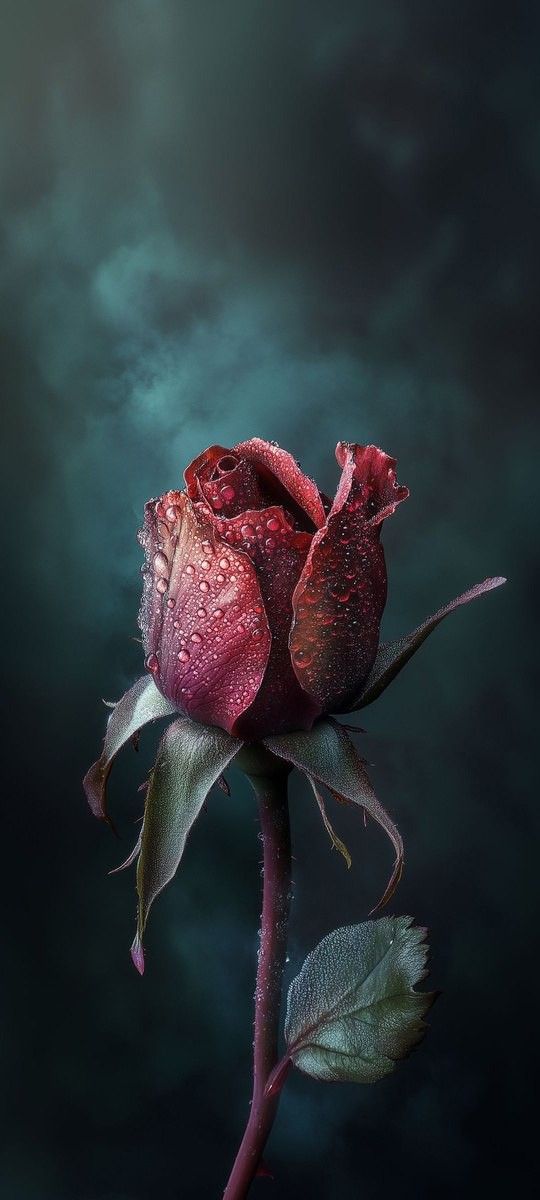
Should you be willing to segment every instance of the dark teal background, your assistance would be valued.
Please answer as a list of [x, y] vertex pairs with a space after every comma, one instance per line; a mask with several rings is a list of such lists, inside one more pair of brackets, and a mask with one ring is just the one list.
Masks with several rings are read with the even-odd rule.
[[[452, 596], [489, 574], [507, 574], [509, 585], [449, 619], [363, 721], [374, 783], [404, 834], [406, 873], [392, 907], [430, 926], [432, 983], [443, 990], [422, 1048], [390, 1078], [371, 1088], [319, 1084], [297, 1075], [289, 1080], [268, 1154], [277, 1181], [258, 1180], [252, 1197], [377, 1200], [529, 1193], [528, 1171], [538, 1136], [526, 1131], [536, 1092], [529, 1018], [536, 1016], [538, 838], [534, 746], [536, 439], [534, 351], [538, 335], [538, 9], [535, 5], [431, 0], [285, 0], [3, 2], [1, 57], [2, 201], [1, 312], [4, 444], [3, 662], [4, 672], [2, 878], [2, 1196], [9, 1200], [164, 1200], [219, 1197], [247, 1114], [260, 864], [254, 805], [239, 775], [231, 770], [232, 798], [214, 793], [192, 835], [179, 877], [155, 905], [147, 937], [147, 973], [141, 981], [128, 960], [135, 915], [134, 875], [107, 876], [132, 845], [157, 730], [118, 763], [110, 789], [122, 843], [90, 818], [79, 781], [99, 748], [106, 716], [100, 697], [116, 699], [142, 670], [137, 627], [141, 554], [135, 537], [146, 498], [178, 485], [184, 465], [207, 444], [261, 435], [286, 445], [329, 493], [337, 484], [334, 445], [339, 438], [377, 443], [395, 456], [412, 496], [384, 528], [391, 586], [383, 636], [400, 635]], [[312, 800], [299, 780], [293, 790], [295, 895], [290, 942], [290, 975], [329, 928], [364, 918], [390, 871], [391, 853], [381, 833], [339, 808], [334, 822], [353, 853], [352, 871], [331, 851]]]

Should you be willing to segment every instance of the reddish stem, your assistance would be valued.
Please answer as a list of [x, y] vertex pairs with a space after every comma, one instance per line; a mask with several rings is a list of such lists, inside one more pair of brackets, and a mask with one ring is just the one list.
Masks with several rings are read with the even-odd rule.
[[271, 1089], [270, 1094], [265, 1092], [267, 1082], [277, 1064], [279, 1021], [282, 981], [286, 954], [287, 928], [291, 890], [291, 853], [286, 770], [273, 774], [248, 776], [258, 798], [263, 850], [263, 898], [255, 1002], [253, 1090], [249, 1120], [224, 1195], [224, 1200], [244, 1200], [260, 1165], [264, 1148], [276, 1115], [281, 1087], [287, 1071], [281, 1073], [278, 1086]]

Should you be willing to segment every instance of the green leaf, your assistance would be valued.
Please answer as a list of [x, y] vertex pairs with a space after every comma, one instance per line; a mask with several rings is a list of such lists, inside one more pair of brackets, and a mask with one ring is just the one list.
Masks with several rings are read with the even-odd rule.
[[396, 854], [394, 868], [383, 895], [375, 907], [379, 908], [390, 899], [401, 877], [403, 865], [403, 843], [399, 832], [373, 790], [364, 765], [343, 727], [331, 719], [322, 719], [315, 724], [311, 730], [266, 738], [265, 743], [272, 752], [288, 761], [325, 786], [340, 799], [356, 804], [374, 818], [387, 834], [393, 844]]
[[114, 758], [124, 745], [137, 734], [144, 725], [153, 720], [171, 715], [177, 711], [157, 688], [151, 676], [145, 675], [134, 684], [113, 707], [108, 721], [102, 754], [99, 759], [91, 766], [84, 779], [83, 784], [90, 807], [94, 815], [102, 819], [108, 819], [106, 808], [106, 790], [107, 782]]
[[335, 930], [322, 940], [309, 956], [289, 989], [285, 1027], [288, 1055], [298, 1068], [315, 1078], [336, 1081], [374, 1082], [392, 1071], [397, 1061], [405, 1057], [422, 1038], [427, 1028], [423, 1019], [436, 997], [435, 993], [414, 992], [414, 985], [425, 977], [428, 948], [425, 941], [426, 930], [413, 925], [411, 916], [383, 918]]
[[412, 632], [404, 637], [393, 642], [382, 644], [379, 648], [373, 667], [360, 695], [349, 711], [354, 711], [364, 707], [373, 702], [386, 688], [402, 669], [429, 635], [445, 617], [459, 607], [500, 586], [507, 581], [504, 577], [489, 578], [460, 595], [431, 616]]
[[137, 871], [137, 887], [139, 898], [137, 934], [132, 947], [132, 958], [141, 974], [144, 968], [142, 939], [150, 908], [154, 900], [174, 875], [180, 862], [189, 832], [200, 811], [210, 789], [242, 746], [242, 742], [219, 728], [195, 722], [186, 717], [178, 719], [168, 727], [161, 742], [147, 792]]

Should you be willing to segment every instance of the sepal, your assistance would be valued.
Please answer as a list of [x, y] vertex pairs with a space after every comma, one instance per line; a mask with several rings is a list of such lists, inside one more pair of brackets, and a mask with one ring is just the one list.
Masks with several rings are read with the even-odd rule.
[[144, 725], [153, 720], [172, 715], [177, 711], [157, 688], [151, 676], [145, 675], [136, 682], [113, 707], [108, 721], [102, 754], [98, 760], [91, 766], [83, 781], [83, 786], [92, 812], [98, 818], [109, 820], [106, 808], [106, 792], [107, 782], [114, 758], [126, 743], [135, 736]]
[[367, 812], [384, 829], [391, 841], [396, 854], [395, 864], [385, 891], [373, 911], [385, 904], [391, 897], [401, 877], [403, 865], [403, 842], [395, 825], [378, 799], [371, 785], [363, 762], [342, 726], [331, 719], [322, 719], [316, 723], [309, 732], [298, 732], [264, 739], [267, 747], [275, 754], [285, 759], [304, 772], [308, 777], [324, 785], [339, 799], [351, 802]]
[[148, 785], [137, 870], [138, 912], [137, 933], [132, 948], [133, 961], [141, 974], [144, 967], [142, 940], [150, 908], [156, 897], [174, 876], [183, 854], [187, 838], [210, 790], [242, 746], [242, 742], [219, 728], [205, 725], [182, 717], [168, 727], [160, 744], [157, 757]]
[[354, 711], [364, 707], [373, 702], [387, 687], [402, 669], [428, 636], [446, 616], [458, 608], [505, 583], [505, 577], [494, 577], [485, 580], [460, 595], [437, 611], [412, 632], [401, 639], [380, 645], [374, 664], [360, 695], [349, 711]]

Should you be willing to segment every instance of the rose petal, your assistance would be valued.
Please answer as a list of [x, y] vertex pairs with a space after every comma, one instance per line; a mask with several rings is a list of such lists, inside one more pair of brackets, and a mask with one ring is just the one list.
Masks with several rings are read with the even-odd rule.
[[[212, 477], [207, 479], [199, 477], [201, 496], [210, 506], [213, 512], [221, 518], [233, 517], [248, 509], [262, 508], [268, 503], [270, 498], [264, 494], [260, 484], [256, 467], [246, 460], [236, 460], [236, 465], [228, 471], [220, 470], [218, 462], [217, 470], [212, 473]], [[226, 458], [222, 458], [219, 462], [235, 461], [229, 454]]]
[[[302, 514], [306, 514], [316, 528], [322, 527], [326, 519], [322, 499], [314, 481], [305, 475], [292, 456], [275, 444], [267, 442], [259, 438], [253, 438], [236, 446], [232, 452], [238, 456], [246, 458], [257, 465], [262, 478], [268, 480], [268, 485], [277, 500], [283, 503], [286, 508], [291, 508], [291, 499], [294, 503], [292, 510], [294, 516], [298, 516], [297, 509]], [[280, 485], [288, 496], [276, 495], [276, 484]]]
[[[269, 732], [278, 733], [296, 729], [309, 729], [322, 709], [303, 689], [292, 668], [288, 644], [292, 615], [292, 596], [306, 559], [312, 539], [311, 534], [293, 529], [281, 507], [273, 506], [266, 509], [243, 512], [229, 521], [211, 517], [215, 528], [227, 544], [248, 555], [255, 568], [272, 640], [270, 653], [263, 681], [254, 701], [235, 724], [233, 732], [246, 739], [260, 738]], [[260, 636], [254, 629], [253, 637]]]
[[339, 443], [335, 454], [343, 468], [341, 481], [325, 527], [316, 533], [303, 571], [293, 597], [294, 621], [289, 642], [293, 667], [301, 684], [319, 703], [324, 711], [339, 711], [356, 697], [372, 666], [378, 646], [380, 621], [386, 600], [386, 570], [383, 549], [379, 541], [381, 523], [409, 493], [406, 487], [398, 487], [395, 476], [395, 461], [376, 448]]
[[190, 499], [198, 500], [200, 496], [199, 480], [209, 479], [219, 460], [229, 455], [230, 451], [226, 448], [219, 445], [212, 445], [195, 458], [184, 471], [187, 493]]
[[239, 716], [250, 706], [258, 692], [270, 653], [271, 636], [255, 571], [248, 557], [220, 541], [212, 525], [203, 523], [185, 493], [171, 492], [145, 507], [145, 524], [140, 536], [147, 558], [140, 622], [146, 655], [146, 664], [161, 691], [183, 712], [201, 722], [220, 726], [230, 732]]

